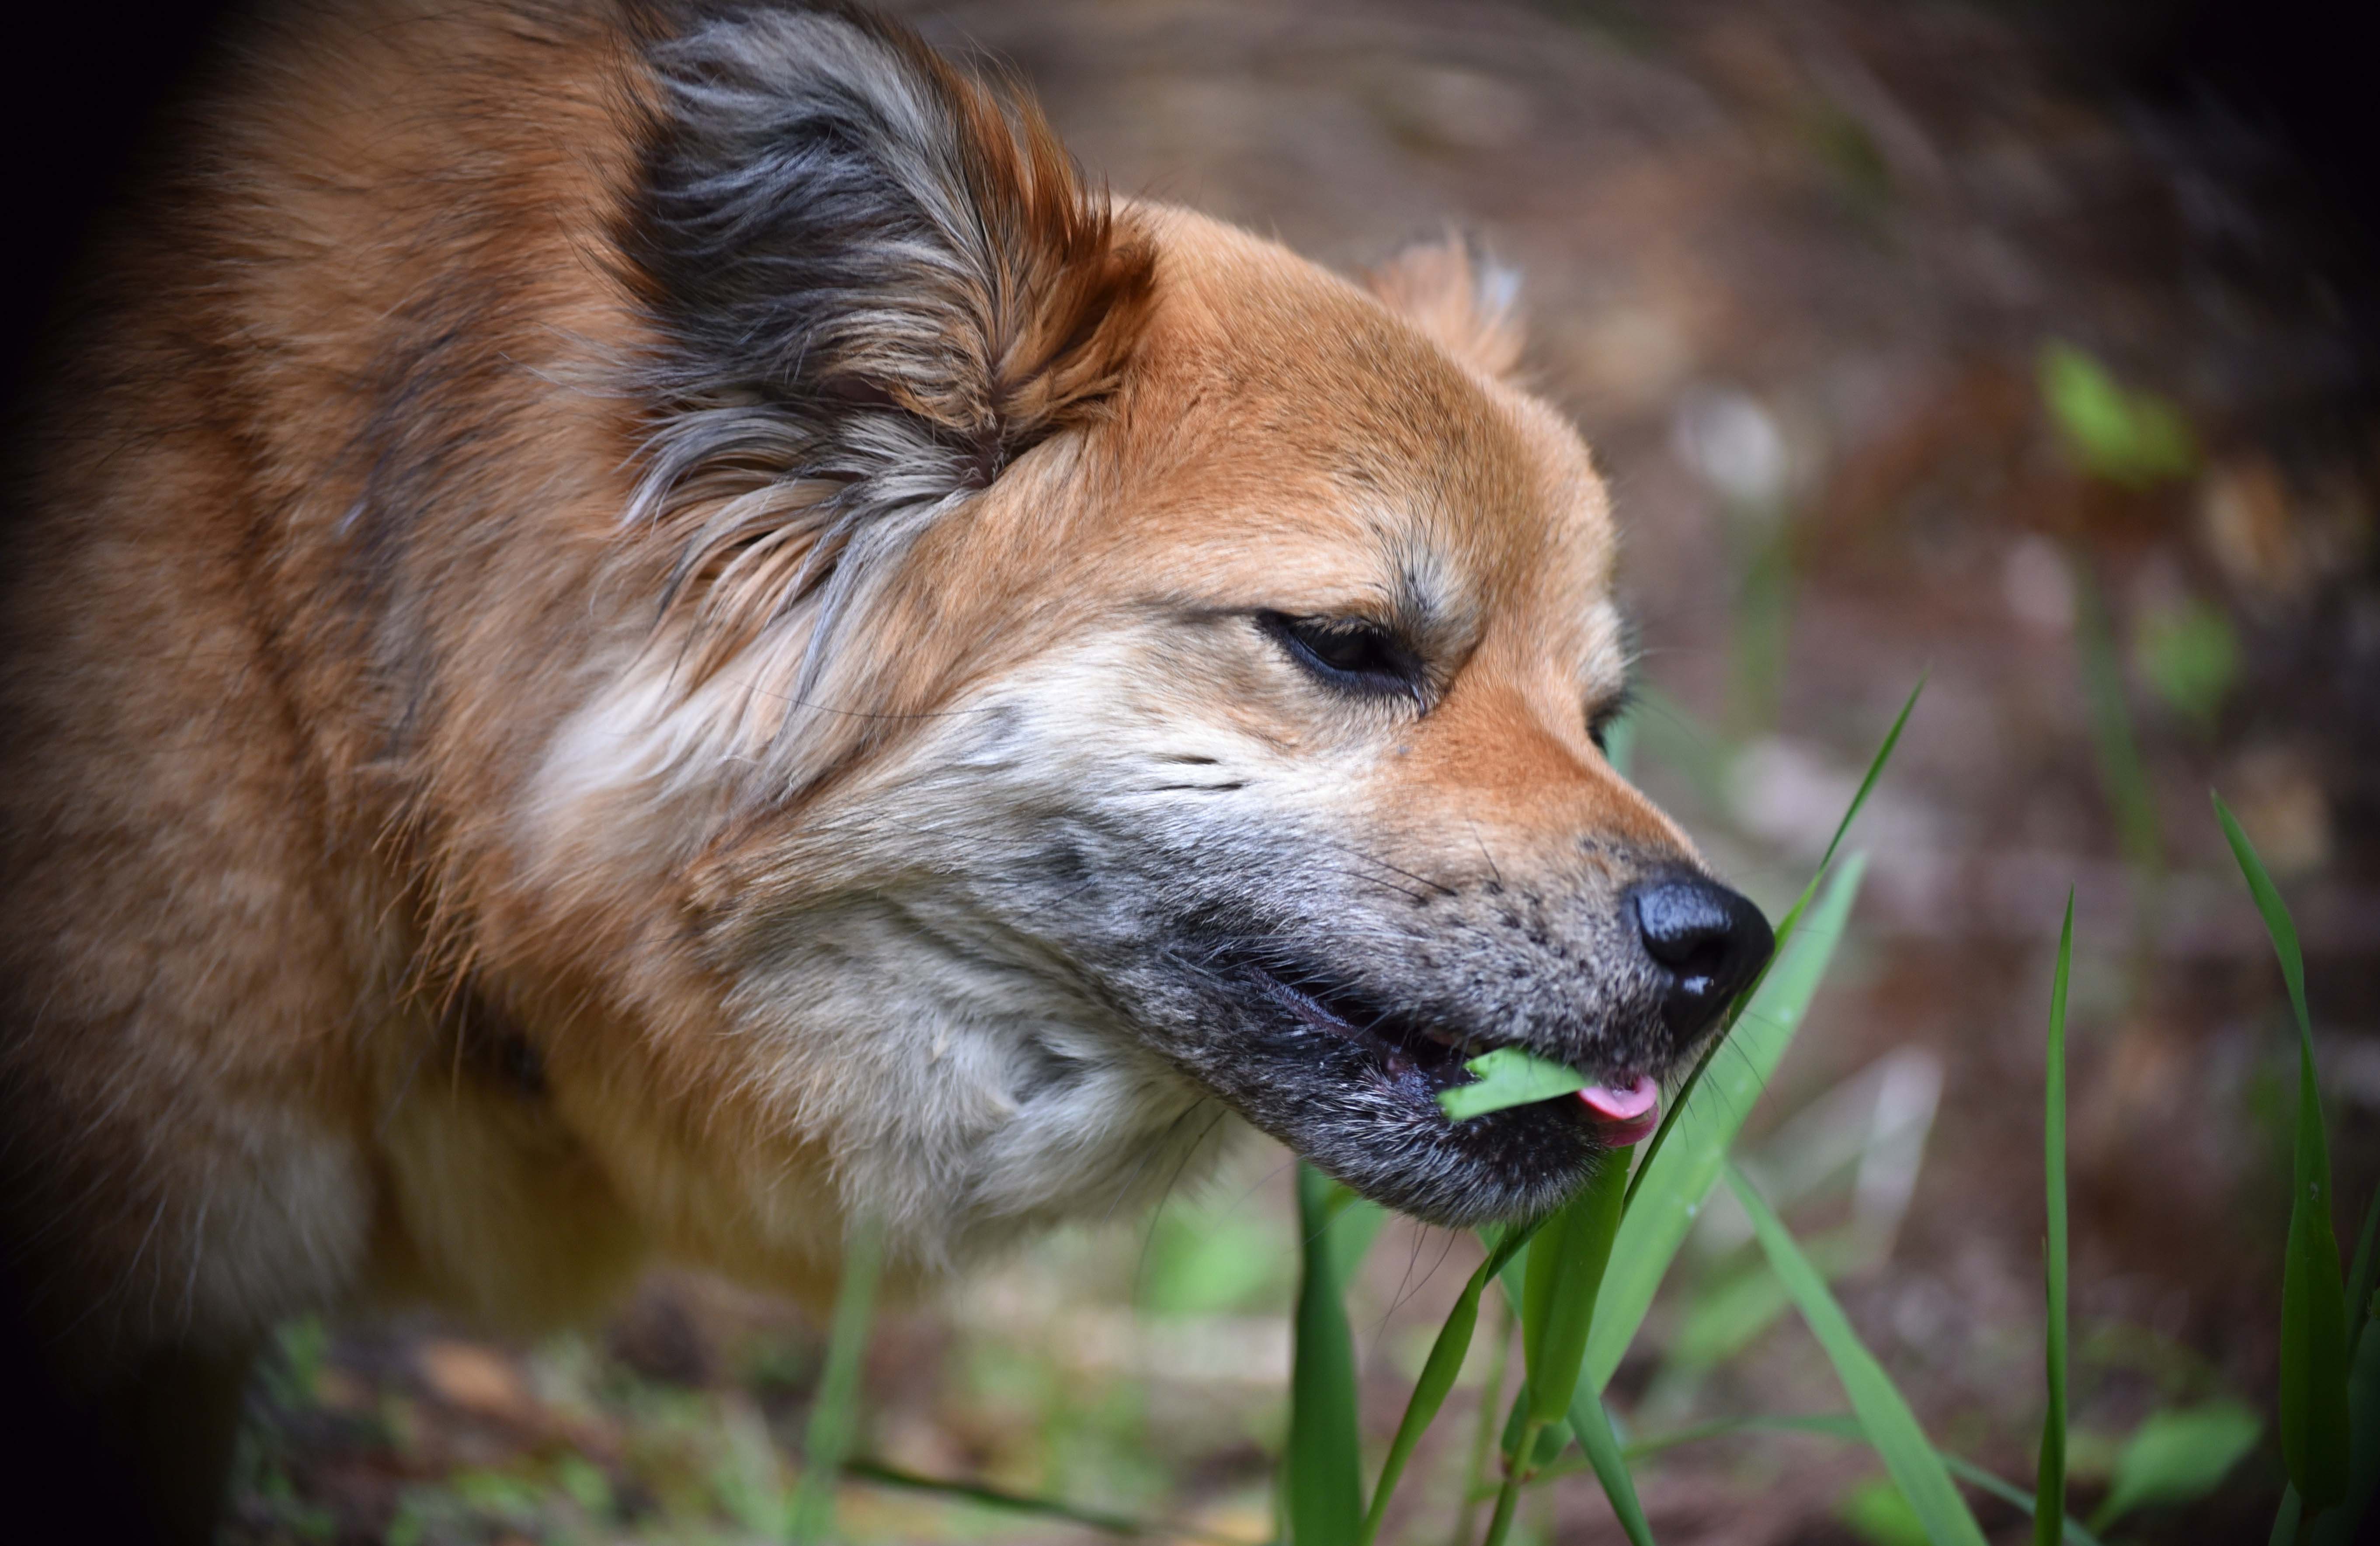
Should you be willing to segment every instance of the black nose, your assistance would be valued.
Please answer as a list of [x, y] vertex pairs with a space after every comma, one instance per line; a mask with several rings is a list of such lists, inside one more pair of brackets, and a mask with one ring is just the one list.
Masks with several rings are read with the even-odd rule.
[[1648, 956], [1670, 978], [1662, 1012], [1670, 1032], [1682, 1039], [1701, 1033], [1768, 958], [1774, 947], [1773, 932], [1760, 911], [1743, 896], [1698, 875], [1676, 871], [1639, 883], [1627, 893]]

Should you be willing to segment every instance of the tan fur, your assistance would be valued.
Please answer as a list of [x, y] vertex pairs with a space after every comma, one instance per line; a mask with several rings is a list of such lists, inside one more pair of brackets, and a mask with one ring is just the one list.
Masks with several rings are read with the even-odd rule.
[[[611, 244], [653, 87], [616, 18], [382, 0], [261, 30], [188, 129], [182, 173], [116, 240], [33, 456], [30, 526], [7, 602], [5, 963], [14, 1221], [69, 1360], [99, 1380], [160, 1344], [236, 1345], [292, 1310], [425, 1298], [508, 1323], [539, 1324], [600, 1307], [656, 1251], [800, 1292], [827, 1280], [851, 1208], [885, 1210], [910, 1271], [1164, 1183], [1115, 1157], [1204, 1145], [1199, 1092], [946, 891], [947, 875], [996, 876], [1056, 812], [1183, 832], [1148, 772], [1196, 756], [1245, 775], [1197, 818], [1331, 832], [1415, 875], [1568, 876], [1581, 833], [1659, 854], [1692, 852], [1590, 744], [1585, 719], [1622, 681], [1608, 499], [1570, 426], [1511, 383], [1520, 335], [1459, 246], [1406, 258], [1360, 289], [1257, 238], [1177, 209], [1106, 205], [1078, 187], [1043, 126], [965, 85], [986, 195], [1050, 263], [998, 298], [997, 403], [904, 405], [1036, 426], [1029, 449], [870, 584], [853, 643], [818, 662], [801, 548], [700, 547], [704, 523], [748, 489], [704, 486], [635, 521], [649, 424], [613, 377], [651, 343]], [[1246, 629], [1200, 620], [1250, 605], [1308, 614], [1392, 599], [1398, 564], [1419, 565], [1449, 598], [1441, 696], [1404, 722], [1332, 708]], [[1091, 1073], [1046, 1129], [1017, 1115], [1005, 1016], [1066, 1044]], [[358, 522], [396, 464], [431, 467], [399, 547]]]

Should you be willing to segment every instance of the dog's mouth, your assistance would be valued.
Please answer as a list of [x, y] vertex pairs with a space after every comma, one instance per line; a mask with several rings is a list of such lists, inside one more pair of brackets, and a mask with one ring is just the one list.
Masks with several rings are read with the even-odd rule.
[[[1475, 1081], [1466, 1064], [1481, 1055], [1515, 1043], [1470, 1030], [1443, 1025], [1428, 1017], [1378, 1005], [1357, 992], [1301, 972], [1293, 981], [1253, 964], [1245, 970], [1259, 990], [1304, 1033], [1333, 1036], [1364, 1051], [1390, 1084], [1440, 1122], [1449, 1122], [1436, 1096]], [[1577, 1093], [1553, 1096], [1529, 1105], [1582, 1123], [1597, 1147], [1617, 1148], [1638, 1143], [1652, 1134], [1660, 1120], [1660, 1088], [1655, 1077], [1641, 1069], [1581, 1071], [1590, 1081]]]

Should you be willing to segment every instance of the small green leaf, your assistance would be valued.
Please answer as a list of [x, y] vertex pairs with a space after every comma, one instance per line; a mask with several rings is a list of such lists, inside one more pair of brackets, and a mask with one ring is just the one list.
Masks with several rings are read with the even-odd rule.
[[2131, 489], [2143, 489], [2160, 480], [2185, 477], [2196, 469], [2198, 453], [2186, 420], [2172, 404], [2153, 393], [2125, 390], [2095, 358], [2070, 344], [2054, 342], [2043, 348], [2039, 367], [2039, 387], [2070, 453], [2087, 473]]
[[1303, 1266], [1295, 1316], [1289, 1431], [1281, 1483], [1290, 1538], [1298, 1546], [1354, 1546], [1363, 1518], [1354, 1348], [1342, 1297], [1342, 1248], [1331, 1237], [1345, 1202], [1333, 1205], [1336, 1184], [1313, 1167], [1300, 1162], [1296, 1171]]
[[2092, 1528], [2101, 1530], [2134, 1509], [2147, 1505], [2188, 1503], [2213, 1492], [2263, 1432], [2263, 1419], [2239, 1402], [2216, 1400], [2192, 1407], [2156, 1411], [2143, 1421], [2119, 1455], [2108, 1492], [2091, 1519]]
[[1517, 1047], [1500, 1047], [1472, 1059], [1465, 1066], [1476, 1081], [1445, 1090], [1437, 1098], [1451, 1121], [1462, 1121], [1490, 1112], [1575, 1093], [1590, 1082], [1584, 1075], [1564, 1066], [1534, 1056]]
[[2331, 1216], [2331, 1181], [2304, 990], [2302, 956], [2292, 919], [2253, 846], [2217, 794], [2214, 807], [2277, 953], [2300, 1034], [2300, 1087], [2294, 1148], [2293, 1197], [2284, 1265], [2280, 1419], [2283, 1454], [2291, 1482], [2306, 1505], [2316, 1514], [2342, 1500], [2348, 1486], [2350, 1421], [2348, 1391], [2349, 1359], [2345, 1288]]
[[2143, 612], [2135, 625], [2132, 659], [2142, 674], [2164, 699], [2203, 732], [2211, 732], [2220, 710], [2239, 680], [2240, 666], [2239, 638], [2228, 615], [2219, 608], [2199, 601], [2186, 601], [2177, 606]]
[[1893, 1481], [1920, 1519], [1933, 1546], [1985, 1546], [1983, 1533], [1912, 1411], [1880, 1365], [1860, 1341], [1838, 1302], [1782, 1223], [1749, 1182], [1730, 1164], [1725, 1172], [1730, 1187], [1749, 1215], [1760, 1243], [1834, 1367], [1853, 1408]]
[[2047, 1405], [2040, 1441], [2034, 1517], [2036, 1546], [2057, 1546], [2065, 1508], [2067, 1454], [2069, 1309], [2068, 1298], [2069, 1247], [2066, 1161], [2066, 1015], [2072, 946], [2073, 892], [2070, 888], [2056, 960], [2047, 1044], [2045, 1105], [2045, 1161], [2046, 1216], [2045, 1256], [2046, 1314], [2046, 1353]]

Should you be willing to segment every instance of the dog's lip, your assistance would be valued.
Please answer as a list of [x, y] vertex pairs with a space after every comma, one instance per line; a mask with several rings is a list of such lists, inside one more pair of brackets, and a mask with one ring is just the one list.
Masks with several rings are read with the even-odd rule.
[[[1269, 995], [1285, 1006], [1298, 1018], [1318, 1028], [1367, 1041], [1382, 1040], [1381, 1029], [1392, 1020], [1402, 1019], [1392, 1009], [1370, 1017], [1370, 1023], [1361, 1023], [1325, 1002], [1323, 996], [1300, 986], [1262, 967], [1249, 963], [1246, 969]], [[1488, 1038], [1456, 1035], [1409, 1021], [1406, 1028], [1450, 1051], [1473, 1056], [1500, 1044]]]
[[[1572, 1096], [1556, 1096], [1530, 1105], [1568, 1109], [1585, 1117], [1607, 1146], [1617, 1147], [1638, 1142], [1657, 1128], [1660, 1116], [1660, 1088], [1650, 1075], [1631, 1070], [1591, 1082]], [[1394, 1061], [1410, 1045], [1384, 1033], [1380, 1022], [1362, 1026], [1325, 1004], [1320, 998], [1251, 962], [1245, 970], [1266, 995], [1310, 1028], [1362, 1044]], [[1446, 1056], [1435, 1072], [1443, 1073], [1442, 1087], [1451, 1089], [1474, 1081], [1465, 1065], [1471, 1057], [1510, 1044], [1487, 1035], [1452, 1036], [1426, 1025], [1412, 1022], [1408, 1029], [1443, 1050]], [[1434, 1100], [1427, 1104], [1444, 1119]]]

